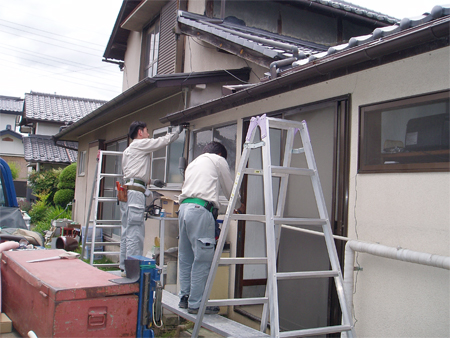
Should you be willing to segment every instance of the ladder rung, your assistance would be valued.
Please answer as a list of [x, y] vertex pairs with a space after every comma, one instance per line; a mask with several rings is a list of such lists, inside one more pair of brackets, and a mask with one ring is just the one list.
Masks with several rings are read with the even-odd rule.
[[118, 228], [122, 226], [119, 224], [98, 224], [97, 223], [96, 228]]
[[329, 270], [325, 271], [311, 271], [293, 272], [289, 272], [277, 273], [276, 275], [278, 280], [296, 279], [309, 278], [324, 278], [335, 277], [339, 275], [337, 271]]
[[313, 169], [303, 168], [287, 167], [277, 166], [272, 166], [271, 169], [272, 169], [272, 173], [283, 174], [303, 175], [308, 176], [312, 176], [316, 173]]
[[267, 264], [267, 258], [265, 257], [234, 257], [232, 258], [220, 258], [219, 261], [219, 265], [223, 265], [242, 264]]
[[297, 121], [280, 119], [274, 118], [267, 118], [268, 123], [270, 128], [286, 129], [285, 130], [292, 128], [296, 128], [300, 129], [304, 127], [302, 123]]
[[95, 251], [94, 249], [94, 255], [120, 255], [120, 252], [106, 251]]
[[[98, 246], [103, 245], [107, 246], [110, 245], [120, 245], [120, 242], [95, 242], [94, 246], [95, 245], [100, 245]], [[92, 242], [87, 242], [84, 244], [88, 245], [92, 245]]]
[[323, 334], [338, 333], [336, 332], [350, 331], [352, 326], [348, 325], [338, 325], [336, 326], [322, 327], [318, 328], [308, 329], [289, 331], [280, 332], [279, 335], [281, 337], [296, 337], [313, 336]]
[[121, 224], [121, 220], [97, 220], [97, 222], [96, 220], [97, 224], [102, 223], [109, 223], [120, 222]]
[[[285, 218], [275, 217], [273, 222], [277, 224], [306, 225], [315, 225], [319, 226], [327, 224], [327, 219], [307, 218]], [[232, 214], [229, 218], [236, 220], [255, 221], [265, 223], [266, 219], [266, 215], [246, 214]]]
[[119, 263], [109, 263], [95, 264], [96, 263], [92, 264], [93, 266], [98, 267], [118, 267], [119, 265]]
[[266, 297], [257, 297], [253, 298], [249, 298], [229, 299], [222, 299], [208, 300], [208, 305], [217, 306], [229, 306], [248, 305], [252, 305], [263, 304], [268, 303], [268, 298]]
[[277, 217], [273, 219], [276, 224], [307, 225], [314, 225], [319, 226], [327, 224], [327, 220], [326, 219], [308, 218], [279, 218]]
[[100, 173], [100, 176], [103, 177], [123, 177], [123, 174], [107, 173]]
[[115, 197], [98, 197], [98, 202], [117, 202], [117, 198]]

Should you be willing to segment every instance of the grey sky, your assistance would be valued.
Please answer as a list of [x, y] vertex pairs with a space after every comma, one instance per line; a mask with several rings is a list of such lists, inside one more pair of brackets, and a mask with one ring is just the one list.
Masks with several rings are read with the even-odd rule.
[[[109, 100], [120, 94], [122, 86], [122, 74], [117, 65], [102, 62], [102, 57], [122, 2], [122, 0], [10, 0], [0, 2], [0, 60], [3, 65], [0, 78], [0, 95], [22, 97], [31, 91], [97, 99]], [[425, 12], [430, 12], [434, 5], [443, 3], [420, 0], [352, 0], [348, 2], [399, 18], [418, 16]]]

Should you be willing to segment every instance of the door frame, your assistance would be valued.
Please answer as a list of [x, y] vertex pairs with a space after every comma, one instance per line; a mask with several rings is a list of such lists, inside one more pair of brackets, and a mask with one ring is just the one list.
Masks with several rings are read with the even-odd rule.
[[[350, 162], [351, 115], [350, 109], [351, 105], [351, 95], [349, 94], [304, 105], [297, 106], [266, 113], [267, 116], [271, 117], [284, 118], [288, 116], [317, 109], [327, 106], [334, 105], [335, 123], [334, 129], [333, 172], [333, 193], [332, 200], [333, 210], [329, 211], [330, 218], [333, 234], [346, 237], [348, 229], [348, 206]], [[341, 322], [341, 312], [334, 282], [329, 283], [328, 321], [328, 325], [339, 325]], [[266, 285], [266, 279], [261, 279], [243, 280], [243, 265], [236, 265], [235, 292], [235, 298], [242, 298], [242, 287], [252, 285]], [[236, 253], [236, 257], [242, 257], [244, 252], [245, 242], [245, 221], [239, 221], [237, 228]], [[345, 244], [341, 241], [336, 241], [336, 247], [341, 268], [343, 269], [345, 250]], [[247, 175], [244, 175], [240, 193], [243, 201], [246, 201], [247, 195]], [[243, 148], [248, 127], [251, 117], [243, 119], [242, 139], [243, 141], [241, 149]], [[237, 305], [235, 306], [234, 311], [251, 319], [256, 320], [260, 320]]]

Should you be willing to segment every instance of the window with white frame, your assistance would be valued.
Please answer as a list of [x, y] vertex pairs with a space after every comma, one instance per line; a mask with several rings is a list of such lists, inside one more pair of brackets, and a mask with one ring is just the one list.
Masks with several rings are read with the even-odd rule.
[[148, 27], [144, 32], [144, 36], [143, 47], [145, 51], [144, 58], [144, 77], [154, 77], [157, 73], [158, 62], [159, 54], [160, 26], [160, 22], [158, 18], [158, 20]]
[[[180, 134], [177, 140], [167, 146], [152, 153], [152, 160], [151, 177], [152, 181], [158, 179], [166, 183], [168, 187], [173, 186], [180, 186], [183, 182], [182, 169], [179, 168], [180, 158], [182, 157], [186, 157], [184, 153], [186, 136], [186, 132], [184, 129]], [[154, 130], [153, 137], [156, 138], [166, 135], [170, 130], [170, 126]]]
[[227, 159], [233, 178], [235, 173], [236, 148], [237, 136], [237, 123], [221, 126], [215, 126], [210, 128], [198, 130], [193, 132], [193, 144], [191, 145], [192, 153], [190, 157], [191, 160], [202, 154], [204, 147], [209, 143], [213, 141], [219, 142], [223, 144], [227, 151]]
[[78, 156], [78, 161], [77, 159], [78, 165], [78, 176], [85, 176], [85, 169], [86, 155], [86, 151], [81, 151]]

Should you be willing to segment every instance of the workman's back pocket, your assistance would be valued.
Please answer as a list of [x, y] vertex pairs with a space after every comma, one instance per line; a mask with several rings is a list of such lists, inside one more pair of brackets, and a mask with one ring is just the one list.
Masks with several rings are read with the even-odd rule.
[[214, 255], [215, 243], [216, 242], [214, 238], [199, 238], [198, 241], [196, 248], [196, 260], [198, 261], [211, 262], [213, 258]]

